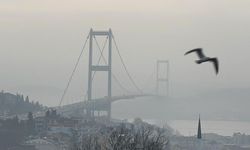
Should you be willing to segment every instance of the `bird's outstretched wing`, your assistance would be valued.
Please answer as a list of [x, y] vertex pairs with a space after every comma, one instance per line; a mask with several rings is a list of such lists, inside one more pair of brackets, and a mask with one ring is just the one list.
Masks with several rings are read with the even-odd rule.
[[219, 62], [217, 58], [210, 58], [208, 61], [212, 62], [214, 65], [215, 71], [217, 75], [219, 71]]
[[205, 55], [203, 53], [202, 48], [197, 48], [192, 50], [191, 50], [185, 53], [185, 55], [190, 54], [188, 53], [196, 52], [198, 56], [200, 59], [205, 57]]

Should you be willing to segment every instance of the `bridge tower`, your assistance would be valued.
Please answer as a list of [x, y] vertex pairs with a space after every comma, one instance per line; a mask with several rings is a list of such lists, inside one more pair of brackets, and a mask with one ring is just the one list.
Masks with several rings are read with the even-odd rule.
[[[92, 106], [87, 109], [87, 115], [90, 117], [94, 117], [94, 115], [95, 107], [93, 106], [95, 102], [91, 102], [92, 100], [92, 80], [93, 72], [102, 71], [107, 72], [108, 74], [108, 81], [107, 88], [108, 86], [107, 98], [109, 102], [108, 107], [108, 111], [107, 111], [109, 119], [111, 116], [111, 106], [112, 88], [112, 80], [111, 82], [112, 76], [112, 36], [112, 32], [110, 28], [108, 31], [95, 31], [92, 29], [91, 28], [89, 35], [89, 63], [88, 82], [88, 101], [91, 105]], [[93, 65], [93, 60], [92, 62], [93, 56], [93, 38], [96, 36], [103, 36], [108, 37], [108, 60], [107, 65]]]
[[[161, 96], [167, 96], [168, 98], [169, 94], [169, 61], [167, 60], [157, 60], [156, 69], [157, 67], [156, 80], [156, 95]], [[161, 94], [160, 87], [161, 87], [161, 83], [163, 83], [164, 88], [165, 86], [164, 92], [165, 93]], [[161, 68], [163, 68], [160, 66], [164, 66], [162, 67], [164, 68], [162, 72], [164, 72], [162, 76], [161, 72]]]

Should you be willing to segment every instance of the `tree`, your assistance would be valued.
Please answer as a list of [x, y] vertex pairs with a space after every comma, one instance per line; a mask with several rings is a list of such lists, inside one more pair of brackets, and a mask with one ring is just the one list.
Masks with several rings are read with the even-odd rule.
[[33, 114], [34, 113], [30, 112], [28, 114], [28, 121], [33, 121]]
[[33, 117], [33, 113], [31, 112], [29, 112], [27, 118], [28, 116], [27, 125], [27, 132], [30, 134], [34, 134], [35, 130], [35, 122]]
[[51, 112], [51, 114], [50, 114], [52, 118], [55, 118], [53, 119], [57, 118], [57, 111], [54, 109], [52, 109]]
[[107, 146], [108, 149], [117, 150], [129, 149], [131, 150], [135, 149], [136, 144], [134, 142], [134, 134], [131, 129], [126, 128], [124, 124], [121, 124], [121, 126], [113, 129], [113, 130], [109, 136], [108, 137], [108, 142], [109, 146]]
[[16, 146], [21, 143], [22, 143], [25, 138], [25, 131], [26, 131], [24, 127], [20, 121], [19, 123], [19, 120], [17, 116], [13, 117], [15, 118], [11, 118], [4, 120], [1, 121], [2, 127], [1, 125], [0, 138], [0, 149], [10, 149], [8, 148]]
[[101, 135], [93, 134], [85, 136], [82, 137], [82, 142], [80, 144], [80, 148], [78, 147], [79, 149], [84, 150], [98, 150], [102, 149], [101, 146], [102, 148], [100, 140], [102, 138]]
[[21, 95], [21, 100], [24, 101], [24, 97], [25, 96]]
[[[98, 149], [107, 150], [136, 150], [140, 149], [145, 150], [168, 150], [168, 140], [166, 134], [166, 130], [161, 128], [156, 127], [145, 123], [140, 121], [140, 125], [134, 125], [126, 126], [124, 123], [119, 126], [108, 127], [102, 126], [101, 129], [103, 131], [99, 132], [100, 131], [94, 132], [100, 128], [98, 127], [95, 131], [95, 127], [91, 126], [89, 128], [93, 129], [93, 131], [89, 130], [86, 132], [82, 132], [83, 135], [78, 135], [78, 137], [76, 133], [73, 134], [71, 142], [72, 142], [71, 146], [72, 150], [76, 150], [80, 148], [83, 150], [100, 150]], [[79, 141], [75, 139], [82, 139]]]
[[50, 110], [47, 110], [45, 116], [47, 118], [51, 117], [50, 116]]
[[29, 103], [29, 98], [30, 97], [26, 96], [25, 101], [27, 103]]
[[39, 102], [37, 101], [35, 104], [35, 105], [38, 109], [40, 106]]
[[138, 149], [149, 150], [163, 150], [167, 149], [168, 144], [168, 140], [165, 134], [165, 129], [155, 127], [151, 125], [141, 122], [142, 123], [138, 126], [134, 128], [128, 128], [123, 125], [118, 128], [115, 128], [107, 138], [108, 138], [108, 144], [107, 149], [116, 150], [134, 150]]

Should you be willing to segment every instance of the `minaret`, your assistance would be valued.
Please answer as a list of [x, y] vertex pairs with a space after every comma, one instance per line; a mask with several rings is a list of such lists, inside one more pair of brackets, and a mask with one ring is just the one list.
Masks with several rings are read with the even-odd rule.
[[198, 128], [197, 139], [202, 139], [201, 127], [200, 116], [199, 114], [199, 117]]

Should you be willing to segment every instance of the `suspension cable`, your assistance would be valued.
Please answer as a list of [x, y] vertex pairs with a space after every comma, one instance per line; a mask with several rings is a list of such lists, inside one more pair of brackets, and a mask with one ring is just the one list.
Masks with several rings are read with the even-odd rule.
[[[112, 76], [117, 83], [119, 85], [121, 89], [128, 93], [132, 93], [124, 87], [118, 79], [113, 72], [111, 72]], [[101, 55], [100, 58], [104, 58], [103, 59], [106, 65], [108, 64], [107, 61], [103, 55], [104, 48], [101, 50], [100, 46], [97, 40], [96, 39], [95, 37], [95, 41], [99, 51]]]
[[[103, 54], [105, 48], [108, 40], [108, 36], [107, 36], [105, 41], [102, 47], [101, 54], [98, 59], [97, 64], [98, 65], [99, 65]], [[92, 78], [91, 76], [91, 80], [92, 82], [95, 76], [96, 72], [97, 71], [94, 71]], [[88, 94], [88, 90], [87, 90], [84, 96], [84, 101], [86, 99]], [[98, 48], [100, 48], [99, 43], [98, 46], [97, 44]], [[95, 41], [96, 39], [96, 37], [94, 36]]]
[[126, 66], [122, 56], [121, 55], [121, 54], [118, 47], [115, 39], [113, 35], [112, 34], [112, 38], [114, 42], [115, 46], [119, 56], [122, 63], [123, 67], [125, 70], [128, 76], [132, 83], [138, 91], [142, 94], [143, 94], [143, 92], [137, 85], [130, 74]]
[[79, 56], [78, 57], [78, 58], [74, 66], [74, 68], [67, 83], [66, 87], [63, 92], [62, 96], [59, 103], [59, 108], [61, 106], [62, 102], [63, 101], [65, 96], [67, 92], [71, 82], [76, 71], [82, 55], [84, 51], [86, 45], [89, 38], [89, 33], [84, 43]]

